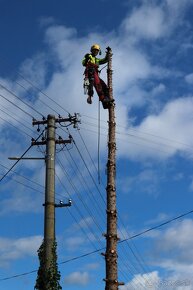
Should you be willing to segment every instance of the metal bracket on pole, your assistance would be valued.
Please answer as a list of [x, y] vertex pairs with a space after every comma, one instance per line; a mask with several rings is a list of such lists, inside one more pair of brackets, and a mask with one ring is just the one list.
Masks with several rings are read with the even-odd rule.
[[72, 205], [72, 201], [73, 200], [69, 199], [68, 203], [64, 203], [61, 199], [59, 203], [60, 204], [55, 204], [55, 206], [56, 208], [69, 207]]

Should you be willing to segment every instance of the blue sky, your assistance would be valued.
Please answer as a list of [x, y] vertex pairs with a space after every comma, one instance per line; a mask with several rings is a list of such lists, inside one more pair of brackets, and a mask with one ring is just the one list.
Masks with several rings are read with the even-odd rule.
[[[80, 114], [81, 123], [78, 130], [72, 127], [65, 128], [57, 127], [57, 134], [67, 139], [70, 132], [76, 142], [73, 146], [57, 147], [56, 170], [56, 203], [62, 198], [66, 203], [70, 197], [73, 202], [72, 208], [56, 209], [56, 231], [58, 243], [58, 258], [62, 289], [97, 289], [104, 287], [105, 263], [99, 252], [88, 254], [106, 246], [102, 235], [105, 231], [106, 221], [105, 206], [106, 190], [106, 178], [105, 169], [107, 154], [107, 110], [100, 109], [100, 184], [98, 184], [98, 100], [95, 92], [93, 105], [88, 105], [83, 90], [83, 68], [80, 61], [93, 43], [100, 43], [104, 57], [106, 47], [110, 46], [113, 51], [113, 93], [116, 103], [117, 177], [116, 181], [118, 217], [118, 231], [121, 239], [126, 239], [133, 235], [160, 224], [192, 209], [193, 181], [192, 165], [193, 157], [192, 147], [193, 143], [193, 75], [192, 58], [193, 48], [192, 23], [193, 0], [135, 1], [65, 1], [18, 1], [0, 0], [1, 9], [0, 30], [1, 39], [0, 62], [0, 128], [1, 132], [0, 171], [2, 177], [13, 164], [7, 157], [21, 155], [31, 144], [31, 138], [37, 138], [38, 133], [32, 125], [32, 116], [38, 120], [49, 114], [60, 115], [65, 117], [76, 112]], [[43, 213], [45, 164], [41, 161], [20, 161], [1, 183], [0, 212], [0, 289], [33, 289], [39, 264], [37, 252], [43, 237]], [[193, 228], [192, 214], [183, 218], [143, 235], [119, 245], [119, 280], [125, 282], [122, 290], [159, 289], [165, 283], [165, 289], [192, 290], [193, 254], [192, 250]], [[26, 156], [44, 157], [45, 147], [32, 147]], [[106, 69], [102, 70], [101, 77], [106, 81]], [[67, 261], [82, 255], [87, 256], [71, 261]], [[3, 279], [18, 275], [18, 278]]]

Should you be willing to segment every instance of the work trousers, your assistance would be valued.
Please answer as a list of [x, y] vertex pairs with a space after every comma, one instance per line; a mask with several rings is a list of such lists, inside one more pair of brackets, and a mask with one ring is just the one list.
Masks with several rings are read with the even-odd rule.
[[108, 98], [108, 88], [106, 84], [99, 76], [98, 68], [96, 65], [90, 64], [86, 66], [85, 73], [85, 78], [88, 78], [89, 80], [90, 86], [89, 84], [88, 94], [91, 98], [92, 97], [94, 93], [93, 89], [93, 85], [96, 91], [100, 101], [102, 101], [106, 98]]

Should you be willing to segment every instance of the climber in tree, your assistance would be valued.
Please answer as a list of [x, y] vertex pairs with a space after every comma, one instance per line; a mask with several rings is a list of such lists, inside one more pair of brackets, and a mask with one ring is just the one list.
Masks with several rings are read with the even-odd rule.
[[92, 45], [90, 50], [91, 52], [86, 54], [83, 59], [82, 62], [83, 66], [85, 66], [85, 73], [84, 71], [85, 77], [85, 85], [88, 86], [88, 95], [87, 102], [88, 104], [92, 104], [92, 98], [94, 93], [93, 89], [93, 85], [99, 97], [99, 99], [102, 103], [104, 109], [107, 109], [112, 101], [109, 98], [109, 93], [108, 88], [106, 84], [99, 76], [99, 66], [108, 62], [108, 50], [107, 50], [105, 58], [100, 59], [96, 57], [99, 54], [101, 54], [100, 46], [97, 44], [93, 44], [95, 45]]

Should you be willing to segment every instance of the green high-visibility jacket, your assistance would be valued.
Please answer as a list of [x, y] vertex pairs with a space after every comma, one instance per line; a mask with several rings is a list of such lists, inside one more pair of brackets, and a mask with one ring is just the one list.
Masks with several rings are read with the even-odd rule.
[[97, 66], [107, 63], [108, 59], [106, 54], [105, 58], [101, 59], [100, 59], [96, 57], [92, 56], [92, 54], [89, 54], [89, 53], [85, 55], [82, 61], [82, 65], [84, 66], [88, 65], [86, 64], [89, 63], [97, 65]]

